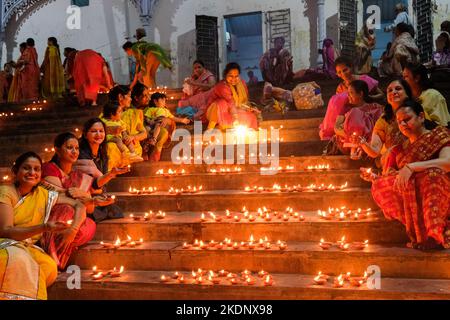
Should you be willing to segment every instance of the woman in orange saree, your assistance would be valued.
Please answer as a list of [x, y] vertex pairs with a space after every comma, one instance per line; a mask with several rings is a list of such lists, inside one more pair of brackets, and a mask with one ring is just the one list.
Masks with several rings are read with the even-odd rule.
[[61, 98], [63, 93], [65, 90], [65, 83], [64, 70], [62, 64], [59, 46], [56, 38], [52, 37], [48, 39], [48, 45], [43, 63], [41, 66], [41, 72], [43, 73], [42, 86], [42, 94], [44, 98], [51, 99], [56, 99]]
[[[77, 201], [68, 198], [53, 191], [49, 191], [39, 186], [41, 175], [42, 161], [36, 153], [25, 153], [16, 160], [12, 170], [15, 180], [14, 184], [0, 186], [0, 299], [39, 300], [47, 300], [47, 288], [55, 282], [57, 275], [57, 267], [55, 262], [40, 248], [35, 245], [40, 239], [44, 232], [59, 233], [62, 237], [62, 248], [70, 242], [81, 223], [81, 218], [86, 214], [84, 205]], [[48, 221], [51, 210], [55, 204], [67, 204], [73, 206], [76, 212], [76, 217], [70, 226], [67, 221], [53, 222]]]
[[22, 100], [28, 101], [37, 100], [39, 97], [39, 89], [40, 71], [38, 63], [38, 56], [37, 52], [35, 48], [35, 41], [30, 37], [27, 41], [27, 47], [22, 55], [21, 60], [24, 66], [21, 75], [21, 84]]
[[77, 97], [80, 105], [84, 106], [87, 101], [92, 102], [95, 106], [98, 94], [103, 84], [109, 92], [113, 84], [104, 59], [100, 54], [92, 50], [86, 50], [78, 51], [75, 57], [72, 74], [74, 81], [74, 86], [77, 93]]
[[[44, 185], [49, 185], [53, 189], [59, 192], [63, 192], [80, 201], [85, 204], [88, 212], [93, 212], [95, 203], [97, 199], [91, 197], [90, 191], [93, 182], [93, 178], [73, 168], [73, 164], [78, 160], [79, 152], [79, 146], [77, 137], [70, 133], [63, 133], [56, 138], [54, 145], [56, 150], [56, 154], [50, 162], [43, 165], [42, 176]], [[96, 226], [92, 219], [86, 218], [83, 222], [73, 242], [63, 250], [58, 250], [60, 239], [57, 235], [46, 233], [41, 242], [43, 248], [56, 262], [59, 269], [64, 270], [73, 252], [83, 245], [90, 241], [95, 236]], [[75, 212], [73, 207], [69, 205], [55, 205], [50, 214], [49, 221], [66, 221], [73, 220]]]
[[450, 131], [444, 127], [439, 127], [428, 131], [436, 124], [429, 126], [422, 105], [412, 100], [408, 100], [396, 111], [396, 116], [401, 132], [409, 139], [405, 143], [396, 147], [390, 155], [388, 162], [389, 170], [388, 174], [373, 181], [372, 192], [374, 199], [383, 211], [387, 219], [399, 221], [406, 226], [406, 231], [411, 241], [408, 246], [424, 250], [443, 247], [450, 248], [450, 226], [448, 220], [450, 216], [450, 180], [449, 176], [450, 168]]
[[27, 46], [25, 42], [20, 44], [20, 49], [21, 55], [17, 62], [17, 63], [12, 64], [15, 69], [13, 79], [9, 90], [8, 97], [8, 102], [11, 103], [17, 103], [21, 101], [22, 99], [22, 75], [23, 65], [21, 62], [22, 59]]

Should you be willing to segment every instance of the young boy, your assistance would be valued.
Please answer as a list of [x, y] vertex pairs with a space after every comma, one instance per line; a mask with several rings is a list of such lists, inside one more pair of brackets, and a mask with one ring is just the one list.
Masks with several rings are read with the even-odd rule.
[[109, 103], [105, 105], [103, 112], [103, 120], [106, 126], [107, 130], [107, 142], [115, 143], [121, 152], [124, 159], [128, 159], [131, 163], [143, 161], [143, 158], [136, 154], [132, 142], [130, 142], [129, 135], [126, 129], [126, 125], [121, 119], [122, 109], [118, 105]]
[[162, 128], [166, 128], [169, 132], [174, 130], [173, 122], [187, 124], [191, 123], [189, 119], [175, 117], [166, 107], [167, 96], [164, 94], [156, 92], [151, 97], [150, 106], [144, 110], [146, 128], [149, 134], [151, 144], [156, 145], [159, 136]]

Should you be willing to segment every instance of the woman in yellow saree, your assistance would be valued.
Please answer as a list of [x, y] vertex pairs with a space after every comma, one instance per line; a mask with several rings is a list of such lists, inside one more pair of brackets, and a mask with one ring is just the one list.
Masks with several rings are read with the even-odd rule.
[[42, 86], [42, 94], [44, 98], [51, 99], [56, 99], [61, 98], [63, 93], [65, 90], [65, 81], [64, 70], [61, 59], [59, 46], [56, 38], [50, 37], [48, 40], [48, 45], [43, 63], [41, 67], [41, 73], [43, 73]]
[[[147, 138], [147, 133], [144, 126], [144, 115], [143, 110], [132, 106], [131, 91], [128, 86], [118, 85], [111, 90], [109, 94], [110, 101], [120, 106], [123, 111], [121, 118], [125, 123], [129, 134], [129, 139], [131, 139], [137, 155], [142, 156], [143, 154], [143, 150], [140, 142]], [[108, 143], [108, 155], [109, 159], [108, 163], [109, 167], [108, 169], [111, 170], [115, 167], [123, 167], [127, 165], [122, 158], [120, 151], [114, 143]]]
[[[55, 262], [41, 249], [35, 245], [40, 239], [44, 232], [60, 233], [62, 237], [61, 246], [65, 246], [71, 242], [80, 226], [81, 221], [85, 219], [86, 213], [84, 205], [79, 202], [40, 187], [42, 161], [36, 153], [25, 153], [16, 160], [12, 170], [15, 176], [15, 184], [0, 186], [0, 299], [47, 300], [47, 287], [53, 284], [57, 276], [57, 267]], [[48, 220], [52, 207], [56, 204], [67, 204], [73, 206], [76, 212], [72, 225], [65, 222], [49, 222]]]

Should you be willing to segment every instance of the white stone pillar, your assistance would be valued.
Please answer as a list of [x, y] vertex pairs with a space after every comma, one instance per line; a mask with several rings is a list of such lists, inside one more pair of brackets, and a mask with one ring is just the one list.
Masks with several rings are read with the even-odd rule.
[[[317, 50], [322, 49], [322, 44], [326, 37], [326, 31], [325, 10], [325, 0], [317, 0], [318, 20], [318, 29]], [[318, 54], [317, 65], [322, 65], [323, 63], [322, 55]]]

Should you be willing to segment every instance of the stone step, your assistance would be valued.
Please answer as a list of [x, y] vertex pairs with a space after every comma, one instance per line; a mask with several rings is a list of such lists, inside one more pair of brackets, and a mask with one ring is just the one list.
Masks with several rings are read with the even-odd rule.
[[[148, 222], [136, 221], [129, 217], [130, 211], [126, 215], [126, 219], [108, 220], [98, 224], [95, 236], [95, 241], [107, 241], [112, 242], [118, 238], [125, 239], [129, 236], [137, 240], [142, 238], [146, 241], [179, 241], [192, 243], [196, 240], [209, 241], [213, 240], [217, 242], [222, 241], [226, 238], [240, 242], [249, 240], [252, 235], [256, 241], [266, 237], [275, 241], [279, 240], [319, 242], [321, 238], [327, 241], [339, 241], [344, 235], [350, 241], [365, 241], [369, 239], [369, 243], [406, 243], [408, 239], [405, 232], [405, 228], [400, 223], [387, 221], [379, 214], [374, 213], [373, 218], [356, 221], [349, 218], [344, 221], [333, 220], [329, 221], [320, 219], [316, 212], [298, 212], [305, 217], [305, 222], [291, 217], [289, 223], [275, 218], [269, 223], [259, 218], [251, 223], [244, 219], [239, 222], [230, 221], [224, 218], [221, 222], [214, 222], [207, 213], [208, 222], [200, 222], [201, 212], [168, 212], [166, 218], [162, 220], [153, 220]], [[219, 216], [225, 217], [225, 212], [214, 212]], [[145, 214], [133, 212], [136, 217]]]
[[94, 266], [109, 270], [116, 266], [123, 266], [129, 270], [149, 271], [154, 270], [190, 271], [200, 268], [207, 270], [220, 270], [224, 269], [233, 272], [240, 272], [244, 270], [264, 270], [271, 273], [307, 274], [313, 275], [321, 271], [325, 274], [334, 275], [350, 272], [354, 274], [359, 274], [369, 266], [375, 265], [380, 268], [382, 277], [433, 279], [450, 279], [450, 250], [429, 252], [423, 252], [396, 245], [371, 245], [363, 251], [342, 251], [337, 248], [322, 250], [317, 243], [297, 242], [287, 242], [288, 247], [284, 252], [274, 247], [269, 250], [260, 249], [256, 250], [228, 248], [224, 250], [183, 249], [181, 242], [145, 242], [137, 248], [103, 249], [101, 245], [96, 243], [90, 244], [79, 250], [74, 254], [71, 263], [77, 265], [82, 269], [89, 270]]
[[429, 300], [450, 300], [450, 280], [399, 279], [383, 277], [381, 281], [381, 288], [377, 290], [368, 289], [366, 284], [359, 288], [350, 287], [349, 283], [346, 283], [344, 288], [333, 288], [331, 279], [326, 286], [318, 286], [313, 283], [314, 276], [297, 274], [272, 274], [274, 281], [273, 287], [265, 287], [259, 278], [253, 287], [245, 284], [231, 285], [229, 281], [222, 281], [222, 285], [212, 285], [207, 283], [202, 285], [193, 284], [192, 277], [188, 272], [183, 275], [191, 281], [186, 284], [176, 284], [174, 280], [167, 284], [159, 282], [161, 275], [172, 275], [171, 271], [127, 271], [119, 278], [105, 278], [99, 281], [91, 280], [91, 271], [85, 269], [82, 273], [81, 290], [67, 290], [67, 280], [70, 275], [66, 273], [62, 273], [55, 284], [48, 290], [49, 300], [231, 300], [235, 301], [252, 300], [371, 300], [379, 299], [406, 300]]
[[155, 211], [213, 211], [224, 210], [241, 211], [244, 205], [249, 210], [255, 211], [263, 206], [275, 210], [284, 210], [289, 206], [304, 211], [313, 211], [321, 208], [351, 206], [376, 209], [376, 206], [373, 200], [369, 189], [355, 188], [337, 192], [314, 192], [292, 193], [267, 193], [263, 194], [251, 193], [247, 193], [243, 191], [227, 190], [205, 191], [199, 194], [191, 195], [169, 195], [166, 191], [165, 193], [159, 192], [152, 195], [130, 195], [127, 193], [116, 193], [118, 205], [125, 211], [137, 211], [144, 212], [152, 210]]
[[283, 186], [291, 186], [298, 185], [307, 186], [313, 184], [320, 185], [324, 183], [328, 186], [330, 184], [338, 186], [348, 183], [349, 186], [370, 188], [371, 184], [361, 179], [359, 170], [334, 170], [327, 172], [306, 172], [278, 173], [276, 176], [268, 175], [255, 174], [255, 172], [231, 173], [219, 176], [213, 173], [209, 173], [189, 174], [181, 176], [168, 177], [156, 176], [140, 176], [115, 179], [108, 184], [108, 190], [111, 192], [125, 192], [132, 188], [142, 189], [144, 188], [155, 187], [162, 191], [168, 190], [172, 187], [178, 189], [185, 188], [190, 185], [193, 186], [198, 186], [202, 185], [205, 190], [245, 190], [246, 187], [271, 187], [275, 184]]
[[[288, 157], [295, 156], [293, 157], [310, 156], [318, 156], [323, 154], [323, 150], [327, 145], [328, 141], [320, 141], [315, 141], [288, 142], [279, 142], [279, 157]], [[161, 158], [162, 161], [172, 161], [171, 156], [174, 146], [164, 149]], [[271, 152], [271, 145], [270, 142], [267, 147], [269, 155]], [[248, 144], [245, 151], [248, 156], [250, 154]], [[223, 154], [226, 155], [226, 150], [227, 149], [223, 148]], [[258, 150], [256, 154], [259, 154], [259, 148]], [[192, 145], [192, 150], [194, 148]]]
[[[204, 164], [194, 165], [176, 165], [170, 161], [163, 161], [157, 163], [145, 162], [132, 165], [132, 170], [130, 174], [123, 176], [154, 176], [160, 169], [167, 173], [169, 170], [176, 171], [174, 170], [180, 171], [184, 169], [187, 174], [204, 173], [209, 173], [211, 168], [217, 170], [230, 168], [232, 170], [238, 167], [242, 169], [242, 172], [260, 172], [261, 168], [271, 168], [267, 165], [255, 164], [248, 164], [238, 165], [234, 164], [230, 165], [225, 164], [221, 165], [208, 165]], [[279, 160], [279, 166], [285, 168], [288, 166], [292, 166], [297, 171], [306, 170], [309, 166], [328, 165], [330, 166], [330, 172], [332, 173], [336, 170], [357, 170], [362, 167], [370, 166], [371, 164], [362, 160], [358, 161], [349, 160], [349, 156], [307, 156], [305, 157], [281, 157]], [[217, 174], [218, 178], [230, 173], [219, 174]], [[313, 171], [319, 173], [321, 171]]]

